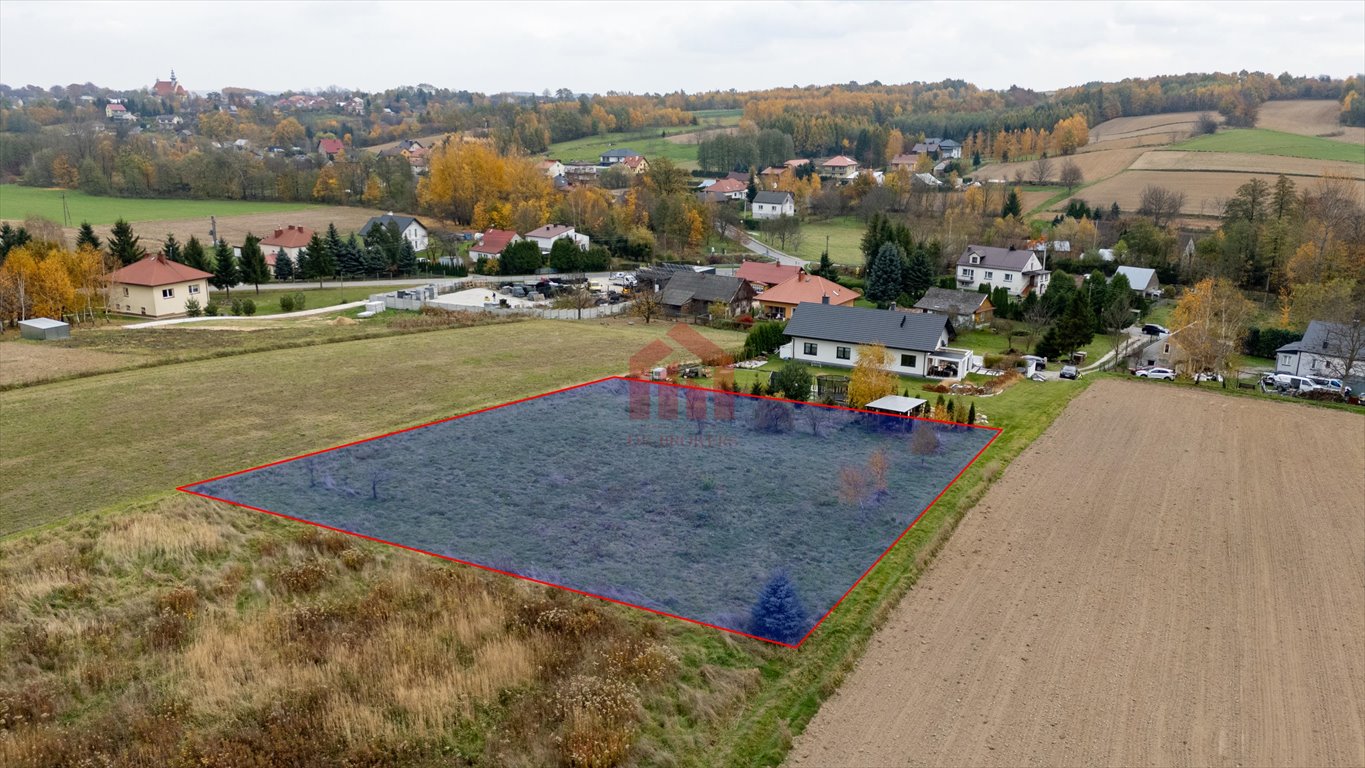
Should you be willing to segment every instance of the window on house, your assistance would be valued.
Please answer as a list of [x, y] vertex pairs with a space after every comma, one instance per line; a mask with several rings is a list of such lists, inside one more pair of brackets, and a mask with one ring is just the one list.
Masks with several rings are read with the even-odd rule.
[[993, 272], [991, 271], [986, 271], [984, 274], [984, 279], [989, 280], [993, 279]]
[[836, 358], [842, 360], [847, 360], [851, 359], [851, 351], [850, 347], [838, 346], [836, 348]]
[[963, 269], [961, 272], [963, 278], [974, 278], [974, 270], [970, 269]]
[[1003, 276], [1004, 281], [1007, 282], [1012, 282], [1012, 273], [1005, 273]]
[[907, 368], [914, 368], [917, 364], [917, 356], [912, 354], [901, 354], [901, 366]]
[[816, 343], [808, 342], [803, 343], [803, 354], [814, 356], [818, 354], [818, 346]]
[[200, 293], [200, 286], [196, 284], [193, 284], [188, 287], [188, 291], [190, 295], [195, 295]]
[[174, 294], [174, 288], [164, 288], [161, 292], [161, 298], [166, 299], [173, 298]]
[[969, 262], [973, 264], [978, 264], [980, 260], [978, 255], [974, 254], [970, 256]]
[[122, 294], [125, 298], [129, 296], [129, 291], [127, 287], [122, 288]]

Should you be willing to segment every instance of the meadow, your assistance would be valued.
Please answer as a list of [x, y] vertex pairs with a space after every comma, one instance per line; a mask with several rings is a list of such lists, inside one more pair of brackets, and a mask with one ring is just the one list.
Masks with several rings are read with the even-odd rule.
[[1226, 129], [1214, 134], [1201, 136], [1177, 144], [1172, 148], [1181, 150], [1276, 155], [1320, 160], [1365, 163], [1365, 146], [1273, 130], [1257, 128], [1253, 129]]
[[[795, 248], [788, 247], [786, 252], [817, 264], [828, 243], [830, 258], [834, 263], [855, 266], [862, 266], [861, 239], [866, 229], [865, 221], [855, 216], [840, 216], [826, 219], [806, 218], [801, 225], [801, 243]], [[780, 248], [776, 241], [760, 231], [749, 233], [761, 241]]]
[[305, 204], [261, 201], [157, 199], [93, 196], [77, 190], [47, 189], [6, 184], [0, 186], [0, 219], [20, 221], [30, 215], [38, 215], [59, 223], [64, 223], [63, 202], [64, 194], [71, 227], [86, 221], [96, 226], [108, 226], [121, 218], [130, 222], [186, 219], [289, 212], [319, 209], [328, 207]]

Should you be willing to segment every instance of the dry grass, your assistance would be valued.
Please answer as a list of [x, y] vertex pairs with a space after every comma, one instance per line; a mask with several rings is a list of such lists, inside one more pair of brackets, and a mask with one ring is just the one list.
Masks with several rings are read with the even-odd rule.
[[[644, 702], [657, 699], [680, 670], [677, 655], [651, 634], [654, 625], [626, 620], [627, 611], [569, 594], [185, 496], [174, 496], [119, 514], [88, 517], [0, 546], [0, 762], [14, 766], [103, 765], [445, 765], [449, 764], [610, 766], [627, 761], [645, 716]], [[276, 576], [300, 568], [320, 571], [320, 582], [302, 594], [284, 586]], [[687, 689], [699, 708], [716, 706], [704, 692]]]
[[0, 387], [26, 384], [58, 377], [84, 374], [144, 363], [147, 358], [135, 354], [123, 354], [56, 346], [50, 343], [19, 341], [0, 342]]
[[[1201, 112], [1180, 112], [1118, 118], [1101, 123], [1089, 129], [1090, 146], [1105, 145], [1109, 143], [1139, 139], [1152, 143], [1172, 143], [1189, 137], [1194, 131]], [[1222, 122], [1222, 117], [1213, 112], [1215, 118]]]
[[[1069, 158], [1080, 168], [1086, 181], [1097, 181], [1123, 171], [1142, 155], [1145, 150], [1128, 148], [1112, 149], [1106, 148], [1093, 151], [1077, 153]], [[1017, 172], [1023, 172], [1026, 179], [1030, 178], [1032, 161], [997, 164], [983, 166], [972, 174], [974, 178], [1012, 180]], [[1057, 180], [1061, 165], [1067, 158], [1053, 158], [1053, 181]]]
[[1365, 127], [1343, 126], [1338, 120], [1340, 105], [1336, 100], [1289, 100], [1267, 102], [1259, 108], [1256, 127], [1330, 139], [1355, 144], [1365, 144]]
[[1322, 160], [1275, 155], [1173, 150], [1147, 151], [1131, 165], [1132, 170], [1181, 171], [1223, 171], [1253, 173], [1257, 174], [1320, 177], [1328, 174], [1349, 178], [1365, 180], [1365, 165], [1360, 163]]
[[[1258, 176], [1267, 182], [1274, 181], [1270, 174], [1261, 174], [1209, 171], [1175, 171], [1129, 170], [1079, 191], [1076, 196], [1105, 207], [1116, 200], [1124, 211], [1131, 212], [1137, 209], [1142, 189], [1150, 184], [1183, 191], [1187, 197], [1181, 213], [1194, 216], [1221, 216], [1224, 201], [1233, 196], [1239, 186]], [[1365, 182], [1357, 186], [1358, 194], [1365, 199]], [[1064, 200], [1056, 208], [1064, 207]]]

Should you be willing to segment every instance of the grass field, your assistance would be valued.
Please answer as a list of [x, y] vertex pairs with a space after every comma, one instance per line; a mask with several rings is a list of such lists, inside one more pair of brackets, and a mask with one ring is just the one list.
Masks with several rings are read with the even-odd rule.
[[1258, 128], [1254, 129], [1234, 129], [1222, 130], [1215, 134], [1200, 136], [1178, 144], [1173, 148], [1183, 150], [1278, 155], [1322, 160], [1365, 163], [1365, 146], [1335, 141], [1316, 137]]
[[121, 217], [130, 222], [233, 216], [251, 214], [282, 213], [324, 208], [307, 204], [273, 202], [126, 198], [93, 196], [74, 190], [44, 189], [6, 184], [0, 186], [0, 219], [22, 221], [26, 216], [36, 214], [60, 223], [64, 221], [62, 199], [64, 194], [72, 226], [85, 222], [98, 226], [109, 226]]
[[603, 153], [611, 149], [620, 148], [631, 149], [651, 160], [658, 157], [667, 157], [682, 167], [694, 170], [697, 166], [697, 144], [671, 142], [666, 137], [697, 131], [694, 126], [671, 128], [656, 128], [630, 133], [613, 133], [591, 136], [551, 145], [547, 151], [548, 155], [562, 161], [587, 161], [596, 162]]
[[1341, 104], [1335, 99], [1303, 99], [1299, 100], [1270, 101], [1261, 105], [1258, 111], [1257, 127], [1291, 133], [1327, 138], [1331, 140], [1359, 145], [1365, 142], [1365, 127], [1342, 125], [1339, 120]]
[[[802, 226], [802, 239], [798, 248], [786, 250], [789, 254], [817, 263], [826, 247], [827, 237], [831, 260], [838, 264], [862, 266], [863, 259], [859, 245], [867, 225], [860, 218], [853, 216], [843, 216], [827, 219], [807, 219]], [[769, 241], [766, 235], [760, 233], [749, 233], [778, 248], [776, 241]]]

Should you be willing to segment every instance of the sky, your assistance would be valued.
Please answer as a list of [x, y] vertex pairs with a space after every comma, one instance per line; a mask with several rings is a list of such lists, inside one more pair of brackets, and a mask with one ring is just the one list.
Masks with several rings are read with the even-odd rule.
[[984, 88], [1020, 87], [1047, 90], [1093, 81], [1196, 72], [1257, 71], [1342, 77], [1365, 72], [1365, 2], [822, 2], [401, 2], [84, 2], [4, 0], [0, 4], [0, 81], [11, 86], [85, 83], [121, 89], [144, 87], [174, 70], [186, 88], [202, 93], [232, 85], [273, 92], [338, 86], [369, 91], [419, 83], [480, 92], [569, 90], [588, 93], [738, 90], [809, 84], [966, 80]]

